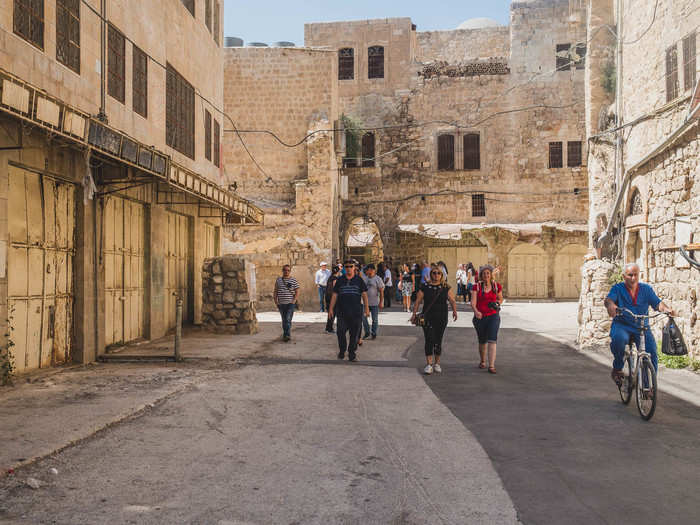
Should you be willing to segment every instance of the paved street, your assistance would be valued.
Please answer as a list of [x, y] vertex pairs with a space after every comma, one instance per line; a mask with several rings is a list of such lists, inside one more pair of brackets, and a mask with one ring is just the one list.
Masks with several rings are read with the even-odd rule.
[[[462, 310], [460, 321], [447, 330], [443, 374], [423, 377], [422, 338], [399, 311], [382, 314], [381, 337], [362, 346], [359, 364], [335, 360], [335, 338], [323, 333], [312, 312], [297, 316], [292, 343], [281, 343], [277, 323], [262, 323], [260, 334], [237, 338], [194, 336], [186, 339], [186, 355], [211, 357], [182, 364], [99, 365], [90, 372], [100, 383], [81, 375], [82, 389], [69, 396], [70, 387], [56, 376], [44, 390], [66, 389], [51, 409], [62, 416], [49, 430], [60, 437], [62, 427], [78, 432], [82, 417], [94, 419], [100, 402], [145, 403], [143, 410], [75, 444], [0, 479], [0, 522], [23, 524], [173, 523], [232, 524], [293, 523], [393, 523], [397, 524], [528, 523], [696, 523], [695, 489], [700, 481], [697, 441], [700, 425], [698, 407], [662, 392], [657, 413], [650, 423], [642, 422], [633, 406], [622, 406], [606, 367], [560, 343], [575, 331], [575, 304], [514, 303], [505, 308], [496, 377], [478, 369], [473, 329], [467, 325], [472, 314]], [[30, 413], [41, 410], [41, 396], [27, 410], [25, 435], [38, 425]], [[25, 484], [30, 476], [43, 482], [36, 491]], [[32, 435], [23, 436], [23, 448], [32, 448]], [[9, 443], [12, 435], [5, 427], [0, 437]], [[21, 402], [14, 398], [12, 412], [22, 410]], [[181, 385], [167, 396], [168, 383]], [[53, 420], [50, 413], [42, 412], [41, 420]], [[27, 390], [24, 396], [46, 394]], [[80, 411], [92, 403], [91, 413]]]

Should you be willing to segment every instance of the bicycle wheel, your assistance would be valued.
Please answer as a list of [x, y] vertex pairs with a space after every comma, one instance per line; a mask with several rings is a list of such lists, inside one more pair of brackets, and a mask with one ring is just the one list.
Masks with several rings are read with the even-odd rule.
[[632, 394], [634, 382], [632, 375], [632, 360], [631, 355], [628, 354], [625, 359], [622, 371], [625, 376], [620, 385], [618, 385], [621, 401], [625, 404], [629, 404]]
[[650, 420], [654, 413], [656, 405], [657, 395], [657, 377], [656, 372], [649, 358], [644, 356], [639, 364], [639, 368], [636, 387], [636, 392], [637, 406], [641, 417], [645, 420]]

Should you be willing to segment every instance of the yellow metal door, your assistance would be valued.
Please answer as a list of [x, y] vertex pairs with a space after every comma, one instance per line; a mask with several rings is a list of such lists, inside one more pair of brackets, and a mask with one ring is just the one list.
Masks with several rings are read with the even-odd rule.
[[106, 201], [104, 218], [105, 224], [105, 233], [103, 253], [105, 268], [105, 345], [121, 344], [144, 337], [145, 323], [144, 301], [145, 297], [145, 205], [116, 196], [110, 196]]
[[581, 278], [581, 267], [584, 261], [583, 259], [587, 251], [587, 247], [582, 245], [574, 244], [568, 244], [555, 255], [554, 281], [555, 287], [555, 297], [562, 299], [571, 299], [578, 298], [580, 294]]
[[189, 218], [172, 212], [167, 212], [168, 247], [166, 254], [166, 274], [165, 278], [166, 288], [166, 309], [167, 329], [175, 328], [175, 310], [177, 297], [183, 300], [183, 320], [190, 320], [190, 283], [189, 272], [190, 250], [189, 243], [190, 235]]
[[547, 260], [545, 252], [539, 246], [522, 243], [515, 246], [508, 255], [508, 296], [515, 298], [547, 298]]
[[205, 258], [213, 257], [218, 255], [218, 228], [214, 226], [204, 222], [205, 246]]
[[9, 232], [10, 244], [8, 254], [8, 306], [15, 363], [18, 372], [64, 363], [70, 359], [73, 305], [74, 207], [74, 188], [72, 184], [10, 166], [9, 171]]
[[433, 247], [428, 249], [428, 259], [430, 263], [442, 261], [446, 264], [448, 272], [448, 282], [452, 287], [456, 286], [456, 273], [458, 264], [466, 264], [471, 261], [478, 270], [479, 265], [486, 264], [488, 258], [487, 247], [473, 246], [467, 247]]

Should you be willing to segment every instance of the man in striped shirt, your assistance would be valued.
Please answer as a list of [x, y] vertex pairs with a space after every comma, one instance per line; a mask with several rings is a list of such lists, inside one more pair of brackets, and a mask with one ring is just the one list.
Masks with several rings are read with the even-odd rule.
[[291, 276], [291, 268], [289, 264], [282, 267], [282, 276], [276, 279], [273, 296], [275, 304], [280, 312], [282, 320], [283, 338], [285, 342], [291, 340], [291, 326], [295, 305], [298, 299], [300, 287], [296, 279]]

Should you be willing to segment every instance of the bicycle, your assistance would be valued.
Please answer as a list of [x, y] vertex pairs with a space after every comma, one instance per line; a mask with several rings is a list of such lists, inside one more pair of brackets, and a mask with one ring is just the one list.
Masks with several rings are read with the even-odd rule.
[[622, 402], [626, 405], [630, 402], [633, 390], [635, 390], [638, 410], [642, 419], [649, 421], [654, 414], [657, 401], [657, 374], [651, 360], [651, 356], [646, 350], [645, 330], [646, 332], [645, 320], [668, 314], [662, 313], [651, 315], [642, 315], [636, 314], [625, 308], [617, 308], [618, 314], [628, 313], [633, 319], [640, 336], [640, 342], [638, 348], [634, 343], [634, 337], [631, 337], [626, 346], [623, 369], [623, 376], [617, 383]]

